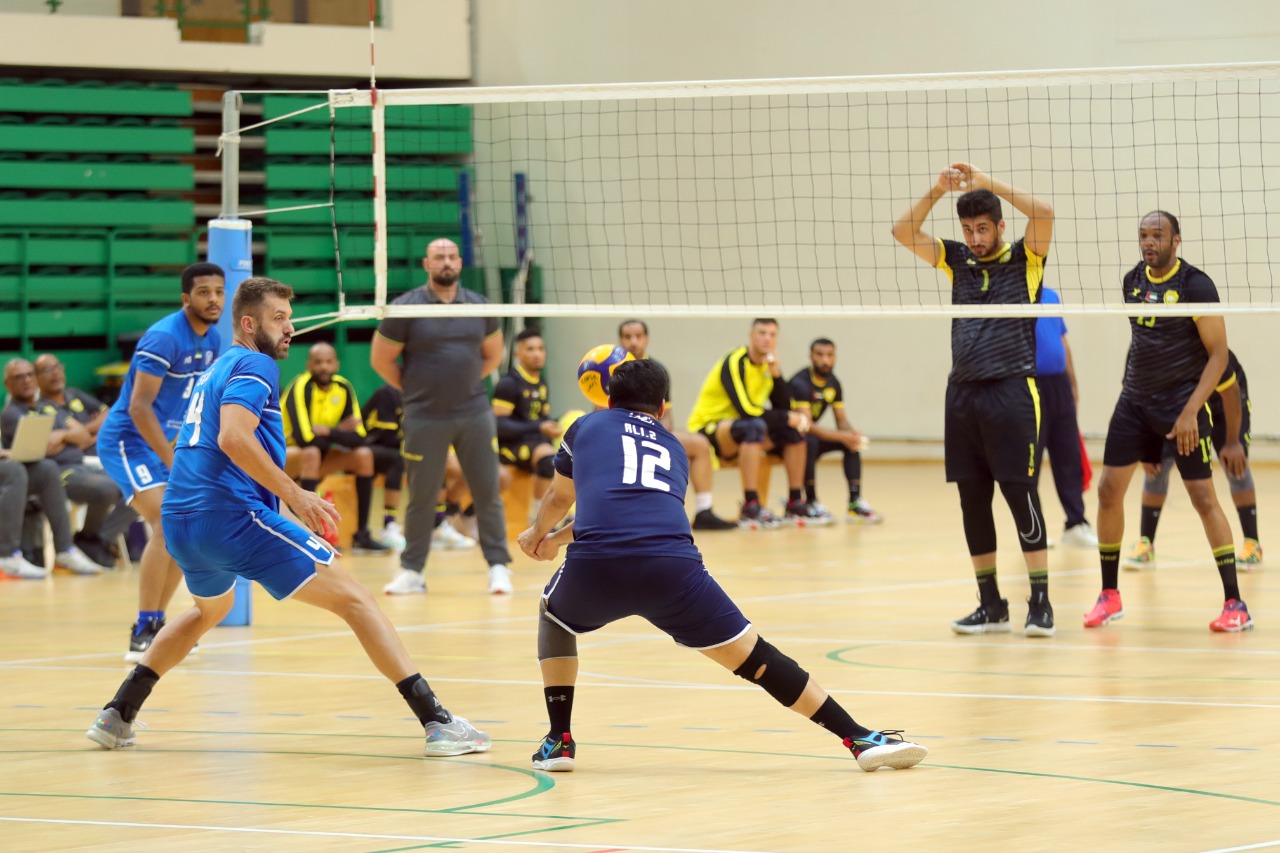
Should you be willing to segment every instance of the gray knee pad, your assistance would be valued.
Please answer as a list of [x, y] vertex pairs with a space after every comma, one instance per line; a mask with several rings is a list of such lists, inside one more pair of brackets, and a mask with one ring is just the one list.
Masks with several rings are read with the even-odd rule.
[[576, 637], [562, 626], [550, 619], [547, 613], [547, 601], [543, 599], [540, 606], [540, 611], [537, 642], [537, 649], [539, 661], [557, 658], [574, 658], [578, 657]]
[[1176, 465], [1174, 457], [1170, 456], [1163, 459], [1158, 473], [1153, 476], [1147, 476], [1144, 481], [1143, 489], [1144, 493], [1161, 496], [1167, 496], [1171, 472]]
[[1254, 489], [1255, 485], [1250, 467], [1246, 465], [1243, 476], [1238, 479], [1231, 477], [1228, 473], [1227, 477], [1231, 493], [1236, 494]]
[[761, 687], [771, 696], [786, 708], [794, 705], [802, 695], [809, 681], [809, 674], [794, 661], [762, 638], [757, 638], [756, 644], [745, 662], [734, 671], [735, 675]]
[[554, 462], [554, 455], [547, 455], [538, 460], [535, 466], [535, 475], [540, 478], [547, 479], [552, 479], [555, 473]]
[[731, 438], [739, 444], [750, 443], [763, 443], [766, 433], [766, 426], [763, 418], [743, 418], [734, 421], [731, 425], [730, 432]]

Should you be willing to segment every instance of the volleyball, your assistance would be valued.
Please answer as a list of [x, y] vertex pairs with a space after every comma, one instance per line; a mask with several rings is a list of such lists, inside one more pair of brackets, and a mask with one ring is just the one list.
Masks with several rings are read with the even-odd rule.
[[593, 405], [603, 408], [608, 406], [608, 389], [610, 377], [619, 364], [635, 358], [621, 346], [605, 344], [591, 348], [581, 361], [578, 370], [578, 382], [580, 390]]

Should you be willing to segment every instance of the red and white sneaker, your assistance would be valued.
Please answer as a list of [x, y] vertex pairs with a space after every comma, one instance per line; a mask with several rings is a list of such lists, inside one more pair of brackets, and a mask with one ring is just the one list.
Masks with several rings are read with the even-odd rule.
[[1103, 589], [1099, 596], [1093, 608], [1084, 617], [1084, 627], [1088, 628], [1102, 626], [1125, 616], [1119, 592], [1115, 589]]
[[1253, 629], [1254, 625], [1245, 603], [1238, 599], [1229, 599], [1225, 602], [1222, 614], [1210, 623], [1210, 630], [1214, 632], [1236, 632]]

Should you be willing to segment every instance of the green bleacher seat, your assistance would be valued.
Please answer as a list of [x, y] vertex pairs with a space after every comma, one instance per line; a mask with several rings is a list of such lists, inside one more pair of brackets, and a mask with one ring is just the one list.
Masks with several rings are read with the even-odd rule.
[[[470, 126], [463, 128], [438, 130], [434, 129], [416, 129], [410, 132], [388, 133], [386, 137], [387, 155], [453, 155], [471, 153], [473, 146]], [[312, 129], [268, 126], [265, 131], [266, 152], [269, 156], [282, 155], [314, 155], [328, 158], [330, 150], [330, 134], [327, 128]], [[334, 148], [339, 155], [351, 154], [372, 155], [372, 137], [365, 133], [339, 133], [334, 141]]]
[[14, 151], [100, 152], [107, 153], [190, 154], [195, 151], [194, 132], [192, 128], [147, 126], [139, 127], [88, 127], [51, 123], [34, 123], [30, 125], [0, 125], [0, 150]]
[[43, 113], [164, 116], [192, 116], [192, 100], [189, 92], [171, 88], [165, 89], [132, 85], [87, 85], [83, 84], [55, 86], [44, 80], [27, 83], [10, 79], [0, 79], [0, 111], [19, 113]]
[[[387, 165], [387, 187], [389, 191], [456, 192], [461, 167], [450, 165], [423, 163], [391, 163]], [[331, 178], [329, 163], [280, 163], [268, 162], [265, 168], [265, 178], [268, 191], [286, 190], [310, 190], [327, 192], [330, 186]], [[373, 183], [371, 161], [338, 164], [333, 171], [332, 180], [337, 191], [372, 190]]]
[[[413, 197], [401, 198], [389, 197], [386, 205], [388, 222], [394, 225], [411, 225], [426, 229], [442, 225], [450, 231], [456, 230], [459, 216], [459, 206], [456, 199], [430, 200]], [[335, 199], [335, 210], [339, 224], [368, 225], [373, 224], [373, 203], [367, 196], [340, 196]], [[267, 214], [266, 218], [269, 223], [284, 224], [330, 224], [330, 210], [325, 206], [310, 209]], [[266, 197], [266, 209], [322, 203], [315, 195], [272, 194]]]
[[194, 166], [177, 163], [132, 163], [42, 160], [36, 162], [14, 161], [0, 161], [0, 186], [16, 188], [91, 190], [189, 190], [194, 188]]
[[124, 198], [102, 198], [103, 193], [86, 193], [78, 199], [67, 193], [45, 193], [39, 198], [6, 200], [0, 207], [0, 226], [14, 226], [43, 227], [51, 226], [98, 227], [176, 227], [191, 228], [195, 226], [194, 204], [189, 201], [174, 199]]
[[22, 232], [0, 230], [0, 264], [39, 266], [58, 264], [104, 266], [112, 262], [122, 265], [159, 266], [183, 266], [193, 262], [193, 249], [186, 238], [158, 237], [134, 234], [107, 234], [99, 230], [88, 232], [69, 232], [61, 234], [27, 233], [25, 239]]
[[[472, 107], [468, 105], [420, 105], [416, 106], [393, 106], [384, 111], [387, 127], [428, 127], [457, 129], [471, 127]], [[320, 97], [303, 95], [270, 95], [262, 97], [263, 118], [268, 121], [316, 104], [327, 104], [326, 100]], [[366, 107], [345, 107], [335, 110], [334, 121], [340, 127], [356, 126], [365, 127], [371, 126], [371, 110]], [[285, 121], [328, 125], [331, 119], [328, 108], [320, 108], [292, 117]]]

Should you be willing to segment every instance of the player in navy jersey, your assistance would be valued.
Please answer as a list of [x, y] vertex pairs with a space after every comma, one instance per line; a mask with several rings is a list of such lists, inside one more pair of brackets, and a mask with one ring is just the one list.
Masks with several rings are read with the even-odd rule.
[[[1232, 531], [1218, 501], [1212, 479], [1212, 428], [1207, 401], [1222, 379], [1230, 361], [1225, 323], [1221, 315], [1194, 317], [1144, 316], [1130, 317], [1131, 337], [1122, 390], [1109, 425], [1098, 492], [1098, 531], [1102, 591], [1084, 621], [1085, 628], [1102, 626], [1125, 615], [1117, 584], [1124, 521], [1123, 498], [1138, 463], [1160, 465], [1168, 441], [1176, 445], [1176, 465], [1203, 526], [1220, 575], [1225, 601], [1222, 613], [1209, 626], [1215, 633], [1248, 630], [1254, 625], [1239, 589]], [[1218, 303], [1218, 291], [1208, 275], [1177, 257], [1181, 240], [1179, 223], [1174, 215], [1158, 209], [1144, 216], [1139, 225], [1139, 242], [1143, 260], [1124, 275], [1122, 287], [1127, 304]], [[1243, 452], [1234, 445], [1226, 459], [1240, 461]]]
[[[1050, 637], [1055, 632], [1053, 611], [1048, 598], [1048, 544], [1036, 484], [1041, 411], [1036, 382], [1036, 318], [962, 317], [952, 319], [951, 342], [953, 365], [948, 380], [945, 409], [944, 450], [947, 481], [957, 483], [966, 539], [979, 590], [980, 606], [969, 615], [951, 622], [952, 631], [966, 635], [1010, 630], [1008, 601], [1000, 596], [996, 576], [997, 538], [992, 506], [996, 483], [1014, 517], [1031, 586], [1025, 632], [1028, 637]], [[1054, 214], [1049, 202], [965, 163], [955, 163], [943, 170], [929, 191], [893, 224], [893, 237], [920, 258], [948, 275], [954, 304], [998, 305], [1039, 303], [1046, 257], [1051, 243]], [[933, 207], [948, 192], [965, 189], [955, 205], [966, 242], [937, 239], [921, 230]], [[1005, 243], [1001, 199], [1007, 200], [1028, 219], [1024, 239]]]
[[159, 516], [173, 456], [173, 443], [197, 380], [208, 370], [221, 351], [221, 340], [215, 326], [224, 306], [225, 272], [215, 264], [197, 263], [182, 272], [182, 309], [155, 322], [139, 340], [118, 398], [97, 435], [97, 452], [105, 472], [113, 479], [130, 505], [150, 524], [152, 535], [140, 559], [138, 619], [130, 631], [130, 645], [124, 659], [137, 662], [164, 623], [166, 608], [182, 575], [167, 552]]
[[[647, 359], [620, 364], [610, 380], [610, 408], [585, 415], [567, 430], [555, 459], [556, 477], [535, 523], [518, 537], [521, 548], [534, 559], [553, 560], [564, 542], [570, 543], [565, 561], [549, 581], [542, 596], [537, 647], [551, 729], [533, 758], [534, 769], [566, 772], [574, 767], [577, 746], [571, 735], [571, 717], [578, 664], [576, 636], [630, 615], [641, 615], [680, 644], [699, 651], [842, 739], [864, 770], [914, 766], [928, 753], [925, 747], [862, 727], [795, 662], [762, 638], [708, 572], [697, 549], [684, 510], [689, 462], [678, 440], [661, 423], [669, 382], [663, 366]], [[555, 534], [550, 531], [577, 501], [575, 522]]]
[[[185, 576], [196, 605], [163, 628], [86, 735], [107, 749], [134, 745], [133, 721], [160, 677], [182, 661], [202, 635], [221, 621], [232, 608], [237, 577], [255, 579], [276, 599], [292, 598], [333, 612], [349, 624], [378, 670], [395, 684], [425, 728], [425, 756], [447, 756], [488, 750], [491, 739], [444, 709], [413, 664], [395, 630], [366, 588], [333, 562], [335, 553], [316, 536], [337, 525], [338, 511], [313, 492], [300, 487], [284, 473], [285, 446], [276, 361], [286, 359], [293, 331], [290, 287], [270, 278], [249, 278], [239, 286], [234, 300], [235, 344], [196, 385], [178, 440], [162, 516], [168, 545]], [[280, 513], [283, 500], [309, 530]]]

